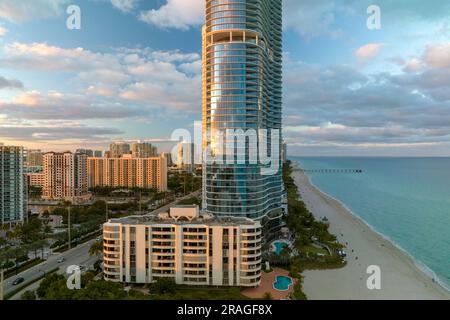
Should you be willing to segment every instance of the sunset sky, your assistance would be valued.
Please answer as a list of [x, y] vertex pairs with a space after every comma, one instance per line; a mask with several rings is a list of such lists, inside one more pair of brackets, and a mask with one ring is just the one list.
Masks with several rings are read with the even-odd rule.
[[[201, 27], [204, 15], [204, 0], [0, 0], [0, 142], [50, 150], [63, 150], [81, 147], [105, 149], [110, 142], [118, 140], [167, 140], [176, 128], [192, 128], [193, 122], [201, 120]], [[450, 156], [450, 0], [395, 0], [284, 0], [284, 133], [291, 155], [388, 156]], [[81, 30], [67, 30], [66, 25], [66, 9], [71, 3], [81, 7]], [[376, 3], [381, 9], [381, 30], [369, 30], [366, 25], [367, 7]]]

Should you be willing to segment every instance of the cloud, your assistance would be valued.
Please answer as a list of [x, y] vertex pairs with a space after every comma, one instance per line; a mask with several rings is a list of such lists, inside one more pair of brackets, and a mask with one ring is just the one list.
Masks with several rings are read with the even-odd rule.
[[372, 59], [376, 57], [384, 46], [384, 44], [378, 43], [370, 43], [358, 48], [355, 52], [355, 54], [358, 59], [365, 60]]
[[111, 0], [111, 4], [116, 8], [123, 12], [127, 13], [130, 12], [135, 9], [137, 5], [140, 0]]
[[28, 1], [6, 0], [0, 0], [0, 17], [14, 23], [19, 23], [31, 20], [37, 20], [57, 16], [64, 12], [64, 6], [69, 4], [69, 0], [36, 0]]
[[424, 60], [430, 67], [437, 68], [450, 68], [450, 42], [442, 44], [434, 45], [429, 45], [426, 49], [424, 56]]
[[157, 51], [146, 48], [136, 48], [132, 49], [120, 48], [107, 53], [94, 52], [81, 48], [63, 48], [42, 43], [34, 43], [30, 44], [15, 42], [6, 46], [0, 54], [0, 64], [6, 68], [31, 70], [60, 73], [65, 73], [72, 76], [71, 81], [85, 88], [85, 93], [91, 96], [100, 96], [105, 98], [119, 100], [119, 103], [133, 102], [142, 106], [145, 110], [152, 108], [182, 109], [187, 112], [199, 111], [201, 96], [201, 58], [199, 54], [182, 52], [178, 50], [168, 51]]
[[85, 140], [102, 139], [106, 136], [115, 135], [119, 135], [124, 133], [120, 130], [112, 128], [93, 127], [60, 122], [56, 125], [46, 126], [20, 125], [6, 126], [0, 125], [0, 135], [3, 139], [29, 141], [57, 141], [61, 142], [61, 140]]
[[305, 38], [310, 39], [324, 34], [334, 37], [339, 37], [342, 32], [341, 30], [332, 28], [335, 22], [336, 8], [334, 1], [324, 0], [308, 0], [304, 1], [292, 0], [284, 0], [283, 3], [284, 29], [292, 29]]
[[[296, 153], [322, 155], [347, 154], [371, 154], [375, 155], [386, 154], [410, 154], [449, 155], [450, 137], [450, 74], [446, 65], [444, 45], [440, 44], [424, 48], [423, 59], [391, 59], [403, 67], [403, 72], [392, 73], [385, 71], [367, 74], [352, 66], [343, 65], [325, 66], [313, 65], [291, 60], [288, 55], [285, 60], [284, 73], [284, 119], [286, 139]], [[429, 55], [430, 50], [436, 54]], [[371, 153], [370, 149], [379, 151]]]
[[204, 21], [205, 1], [203, 0], [167, 0], [167, 3], [159, 8], [141, 12], [139, 18], [143, 22], [153, 25], [163, 29], [169, 29], [171, 28], [183, 30], [187, 30], [193, 26], [198, 26], [202, 25]]
[[102, 119], [121, 119], [145, 115], [146, 111], [135, 107], [125, 106], [119, 103], [98, 102], [91, 100], [87, 97], [72, 94], [68, 95], [58, 92], [51, 92], [45, 95], [37, 91], [30, 91], [14, 97], [11, 102], [0, 102], [0, 114], [6, 115], [10, 118], [15, 119], [42, 120], [79, 120]]
[[8, 88], [9, 89], [23, 89], [23, 83], [18, 80], [12, 79], [7, 79], [1, 76], [0, 77], [0, 89]]
[[1, 26], [0, 27], [0, 37], [1, 37], [5, 36], [8, 31], [7, 29]]

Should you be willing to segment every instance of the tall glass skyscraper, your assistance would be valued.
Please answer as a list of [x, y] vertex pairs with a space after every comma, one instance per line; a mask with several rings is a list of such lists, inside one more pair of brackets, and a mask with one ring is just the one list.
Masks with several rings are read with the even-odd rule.
[[[254, 219], [272, 219], [280, 216], [282, 212], [281, 206], [283, 191], [280, 152], [281, 148], [282, 78], [282, 0], [206, 0], [206, 23], [203, 29], [203, 147], [204, 151], [203, 190], [203, 207], [209, 213], [220, 216], [244, 216]], [[246, 163], [214, 163], [207, 160], [209, 152], [216, 158], [225, 158], [230, 149], [223, 153], [222, 145], [228, 145], [229, 141], [219, 139], [218, 132], [227, 130], [258, 131], [257, 146], [247, 136], [244, 147], [232, 143], [237, 155], [243, 148], [245, 155]], [[257, 153], [265, 143], [270, 157], [276, 161], [279, 170], [270, 174], [263, 174], [264, 169], [270, 166], [261, 162], [251, 163], [250, 158]], [[267, 139], [263, 139], [260, 129], [267, 130]], [[280, 132], [275, 139], [271, 133]], [[274, 145], [278, 151], [271, 151]]]

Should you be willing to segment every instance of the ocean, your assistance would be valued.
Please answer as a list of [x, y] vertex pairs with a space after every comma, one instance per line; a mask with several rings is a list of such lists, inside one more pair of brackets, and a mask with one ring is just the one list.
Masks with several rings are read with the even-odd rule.
[[438, 281], [449, 290], [450, 286], [450, 158], [318, 158], [288, 157], [292, 160], [298, 161], [304, 170], [325, 169], [362, 169], [362, 173], [307, 173], [314, 185], [322, 191], [333, 197], [342, 203], [354, 214], [363, 220], [377, 232], [389, 240], [412, 257], [420, 268]]

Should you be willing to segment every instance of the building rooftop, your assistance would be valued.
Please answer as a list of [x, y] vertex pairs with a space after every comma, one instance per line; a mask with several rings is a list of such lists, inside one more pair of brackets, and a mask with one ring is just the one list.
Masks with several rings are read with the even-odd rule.
[[110, 219], [107, 223], [119, 223], [127, 225], [145, 225], [164, 224], [187, 225], [209, 225], [232, 226], [245, 225], [259, 227], [259, 223], [250, 219], [244, 217], [240, 218], [234, 217], [216, 217], [206, 213], [200, 212], [198, 206], [192, 205], [190, 206], [178, 206], [170, 208], [170, 212], [165, 212], [157, 214], [140, 216], [132, 216], [116, 219]]

